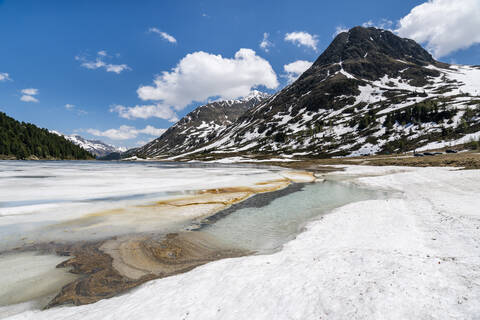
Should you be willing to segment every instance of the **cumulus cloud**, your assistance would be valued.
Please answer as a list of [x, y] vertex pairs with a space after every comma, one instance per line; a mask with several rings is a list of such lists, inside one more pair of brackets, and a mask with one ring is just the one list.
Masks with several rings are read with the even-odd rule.
[[408, 15], [402, 18], [399, 22], [399, 26], [396, 32], [403, 37], [407, 37], [426, 44], [428, 50], [432, 52], [435, 57], [441, 57], [457, 50], [467, 48], [475, 44], [480, 43], [480, 1], [476, 0], [431, 0], [413, 8]]
[[9, 75], [8, 73], [0, 73], [0, 82], [6, 81], [10, 81], [12, 80]]
[[76, 56], [74, 60], [81, 62], [81, 66], [88, 69], [98, 69], [102, 68], [109, 72], [113, 72], [117, 74], [127, 70], [132, 70], [129, 66], [125, 64], [113, 64], [105, 62], [105, 59], [109, 57], [105, 50], [102, 50], [97, 53], [97, 56], [95, 60], [89, 60], [83, 56]]
[[337, 26], [335, 32], [332, 37], [336, 37], [339, 34], [344, 32], [348, 32], [350, 30], [344, 26]]
[[122, 105], [115, 105], [110, 108], [110, 112], [114, 112], [118, 113], [120, 117], [127, 119], [137, 119], [135, 118], [147, 119], [153, 117], [164, 119], [169, 121], [174, 122], [178, 121], [178, 117], [171, 107], [165, 105], [159, 104], [154, 104], [150, 105], [139, 105], [132, 107], [126, 107]]
[[32, 96], [28, 95], [22, 95], [20, 99], [21, 101], [26, 102], [39, 102], [39, 100]]
[[68, 110], [73, 110], [75, 107], [75, 105], [71, 104], [65, 104], [65, 108]]
[[155, 33], [159, 35], [165, 40], [171, 43], [177, 43], [177, 41], [174, 37], [169, 34], [158, 29], [158, 28], [153, 27], [149, 29], [150, 34], [151, 33]]
[[318, 40], [316, 35], [312, 35], [306, 32], [302, 31], [298, 32], [296, 32], [286, 33], [284, 39], [285, 41], [292, 42], [292, 43], [297, 45], [298, 46], [303, 46], [308, 47], [316, 51], [317, 49]]
[[34, 88], [29, 88], [21, 90], [21, 93], [25, 95], [37, 95], [39, 92], [39, 90]]
[[273, 43], [269, 41], [269, 33], [264, 32], [266, 33], [263, 34], [263, 38], [259, 45], [259, 47], [265, 51], [265, 52], [269, 52], [269, 48], [273, 46]]
[[160, 128], [156, 128], [152, 126], [148, 125], [143, 129], [139, 131], [139, 133], [148, 134], [146, 135], [155, 136], [159, 136], [163, 134], [166, 130], [167, 129]]
[[379, 21], [375, 22], [371, 20], [368, 21], [362, 24], [362, 26], [367, 28], [369, 27], [373, 27], [381, 29], [393, 31], [391, 30], [394, 24], [394, 22], [390, 20], [384, 18]]
[[288, 80], [289, 84], [295, 81], [299, 76], [309, 68], [310, 68], [313, 63], [313, 62], [302, 60], [298, 60], [291, 63], [287, 64], [283, 66], [285, 72], [286, 72], [285, 76]]
[[160, 101], [162, 105], [170, 106], [177, 110], [181, 110], [194, 101], [202, 102], [211, 97], [218, 97], [224, 99], [232, 99], [248, 95], [253, 88], [262, 85], [273, 90], [279, 85], [276, 74], [268, 61], [256, 55], [255, 51], [243, 48], [236, 52], [233, 58], [225, 58], [220, 55], [216, 55], [200, 51], [186, 55], [170, 72], [165, 71], [154, 79], [154, 84], [150, 86], [140, 86], [136, 92], [142, 100], [153, 100]]
[[138, 146], [142, 146], [146, 145], [149, 141], [143, 140], [139, 140], [135, 142], [135, 145]]
[[39, 91], [38, 89], [32, 88], [21, 89], [22, 96], [20, 98], [21, 101], [26, 102], [39, 102], [39, 100], [34, 96], [37, 95], [38, 95]]
[[103, 131], [95, 129], [90, 129], [84, 130], [87, 132], [95, 136], [106, 137], [113, 140], [126, 140], [136, 138], [140, 134], [144, 134], [152, 136], [159, 136], [164, 133], [166, 129], [155, 128], [155, 127], [148, 125], [143, 129], [137, 129], [134, 127], [125, 125], [121, 125], [118, 129], [110, 129]]

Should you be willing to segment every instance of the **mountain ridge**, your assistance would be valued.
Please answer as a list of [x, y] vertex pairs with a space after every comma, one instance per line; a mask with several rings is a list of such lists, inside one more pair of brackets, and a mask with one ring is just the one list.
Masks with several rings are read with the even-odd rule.
[[49, 131], [61, 136], [70, 141], [76, 145], [89, 152], [97, 157], [103, 157], [111, 153], [122, 153], [128, 150], [125, 148], [120, 148], [106, 143], [102, 141], [98, 140], [87, 139], [77, 134], [67, 135], [61, 133], [53, 130]]
[[[254, 156], [267, 154], [289, 156], [302, 155], [318, 157], [349, 156], [381, 153], [402, 152], [419, 148], [439, 140], [453, 141], [480, 130], [480, 68], [469, 66], [456, 66], [437, 61], [424, 49], [413, 40], [401, 38], [389, 31], [372, 28], [355, 27], [337, 36], [330, 45], [304, 73], [294, 82], [240, 116], [235, 122], [224, 128], [205, 144], [184, 154], [185, 159], [199, 158], [206, 159], [242, 153]], [[165, 157], [169, 155], [161, 152], [151, 153], [146, 152], [143, 156], [152, 157]]]
[[266, 99], [270, 95], [254, 90], [248, 96], [239, 99], [214, 101], [198, 107], [177, 122], [158, 138], [150, 142], [144, 146], [135, 150], [136, 155], [141, 156], [148, 156], [164, 154], [175, 155], [190, 151], [193, 148], [206, 144], [213, 139], [223, 130], [245, 112], [258, 103]]

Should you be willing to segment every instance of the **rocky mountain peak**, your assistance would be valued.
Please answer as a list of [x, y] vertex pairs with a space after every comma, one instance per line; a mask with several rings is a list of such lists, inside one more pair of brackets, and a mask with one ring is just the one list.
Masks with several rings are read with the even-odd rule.
[[212, 159], [230, 154], [235, 156], [241, 153], [253, 155], [262, 154], [296, 156], [315, 156], [324, 157], [399, 152], [422, 147], [427, 148], [438, 140], [461, 141], [469, 138], [480, 131], [479, 95], [480, 79], [480, 68], [465, 66], [455, 66], [435, 61], [429, 53], [412, 40], [400, 38], [390, 31], [373, 28], [356, 27], [346, 32], [339, 34], [310, 68], [296, 80], [271, 97], [249, 108], [245, 105], [239, 105], [234, 117], [227, 117], [224, 110], [234, 110], [232, 101], [203, 106], [194, 111], [164, 134], [159, 140], [141, 149], [144, 156], [166, 157], [172, 154], [197, 159]]
[[161, 136], [135, 151], [137, 155], [143, 156], [170, 155], [174, 155], [194, 149], [206, 144], [214, 139], [224, 130], [233, 123], [247, 111], [267, 99], [270, 95], [256, 90], [252, 90], [249, 95], [235, 100], [223, 100], [211, 102], [197, 108], [188, 114], [171, 127]]
[[425, 86], [427, 77], [437, 77], [439, 73], [426, 66], [436, 66], [441, 67], [446, 65], [436, 61], [429, 53], [413, 40], [401, 38], [389, 31], [373, 28], [355, 27], [346, 32], [340, 33], [307, 71], [297, 81], [315, 85], [328, 79], [335, 81], [353, 82], [357, 79], [372, 81], [378, 80], [386, 76], [393, 78], [401, 77], [411, 84], [420, 87]]
[[388, 30], [383, 30], [371, 27], [370, 28], [360, 27], [354, 27], [347, 32], [343, 32], [339, 34], [321, 56], [315, 61], [314, 65], [318, 66], [322, 66], [349, 60], [361, 60], [370, 58], [381, 55], [396, 59], [421, 65], [432, 64], [436, 62], [429, 53], [413, 40], [399, 37]]

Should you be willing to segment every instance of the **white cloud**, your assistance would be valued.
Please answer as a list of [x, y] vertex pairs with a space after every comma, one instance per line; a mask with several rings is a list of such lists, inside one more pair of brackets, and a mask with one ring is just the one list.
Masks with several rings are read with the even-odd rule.
[[186, 55], [170, 72], [165, 71], [154, 79], [154, 86], [140, 86], [137, 92], [141, 100], [154, 100], [161, 101], [162, 105], [172, 106], [177, 110], [181, 110], [194, 101], [202, 102], [211, 97], [218, 97], [224, 99], [232, 99], [248, 95], [254, 87], [262, 85], [273, 90], [278, 86], [277, 76], [268, 61], [256, 55], [255, 51], [243, 48], [236, 52], [233, 59], [200, 51]]
[[83, 56], [76, 56], [74, 59], [81, 62], [81, 66], [91, 70], [95, 69], [104, 68], [108, 72], [113, 72], [118, 74], [126, 70], [132, 70], [129, 66], [125, 64], [113, 64], [107, 63], [103, 60], [108, 57], [106, 50], [102, 50], [97, 53], [97, 56], [95, 60], [89, 60]]
[[373, 27], [381, 29], [393, 31], [390, 29], [392, 28], [394, 24], [393, 21], [384, 18], [377, 22], [370, 20], [362, 24], [362, 26], [366, 28], [371, 27]]
[[337, 25], [336, 30], [332, 37], [336, 37], [339, 34], [344, 32], [348, 32], [350, 30], [344, 26], [338, 26]]
[[109, 111], [118, 113], [120, 117], [128, 119], [134, 119], [138, 118], [147, 119], [153, 117], [164, 119], [173, 122], [179, 121], [176, 114], [171, 108], [171, 107], [159, 104], [153, 104], [151, 105], [139, 105], [132, 107], [127, 107], [120, 105], [112, 106]]
[[313, 64], [313, 62], [302, 60], [298, 60], [291, 63], [287, 64], [283, 66], [284, 70], [286, 73], [285, 77], [287, 78], [289, 83], [293, 82], [294, 81]]
[[73, 110], [75, 107], [75, 105], [71, 104], [65, 104], [65, 108], [68, 110]]
[[136, 138], [140, 134], [144, 134], [152, 136], [159, 136], [164, 133], [166, 129], [155, 128], [155, 127], [148, 125], [143, 129], [137, 129], [134, 127], [125, 125], [121, 125], [118, 129], [110, 129], [102, 131], [95, 129], [88, 129], [84, 131], [96, 136], [106, 137], [113, 140], [126, 140]]
[[166, 130], [167, 129], [160, 128], [156, 128], [152, 126], [148, 125], [143, 129], [138, 132], [152, 136], [159, 136], [163, 134]]
[[476, 0], [431, 0], [413, 8], [408, 15], [402, 18], [399, 22], [399, 26], [396, 31], [400, 36], [410, 38], [422, 43], [426, 43], [427, 48], [432, 52], [435, 57], [441, 57], [457, 50], [467, 48], [475, 44], [480, 43], [480, 1]]
[[135, 142], [135, 145], [138, 146], [142, 146], [146, 145], [149, 141], [143, 140], [139, 140]]
[[273, 43], [268, 40], [269, 38], [269, 33], [264, 32], [266, 33], [263, 34], [263, 38], [259, 45], [259, 47], [265, 51], [265, 52], [269, 52], [269, 48], [273, 46]]
[[292, 43], [297, 45], [298, 46], [303, 46], [311, 48], [316, 51], [317, 49], [318, 40], [316, 35], [312, 35], [306, 32], [300, 31], [301, 32], [296, 32], [286, 33], [284, 39], [286, 41], [292, 42]]
[[39, 102], [39, 100], [32, 96], [28, 95], [22, 95], [20, 99], [21, 101], [26, 102]]
[[125, 64], [116, 65], [112, 64], [107, 64], [105, 67], [107, 72], [113, 72], [117, 74], [118, 74], [125, 70], [129, 70], [130, 68]]
[[177, 41], [174, 37], [167, 33], [159, 30], [158, 28], [153, 27], [149, 29], [149, 32], [158, 34], [159, 35], [165, 40], [171, 43], [177, 43]]
[[39, 92], [39, 90], [34, 88], [29, 88], [21, 90], [21, 93], [25, 95], [37, 95]]
[[39, 91], [38, 89], [32, 88], [27, 88], [21, 90], [22, 95], [20, 99], [21, 101], [26, 102], [39, 102], [39, 100], [33, 96], [38, 95]]
[[0, 73], [0, 82], [5, 81], [10, 81], [12, 80], [9, 75], [8, 73]]

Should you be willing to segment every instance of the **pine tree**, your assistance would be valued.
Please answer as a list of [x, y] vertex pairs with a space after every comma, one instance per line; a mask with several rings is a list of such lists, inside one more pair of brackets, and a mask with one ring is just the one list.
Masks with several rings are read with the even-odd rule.
[[0, 112], [0, 155], [14, 156], [18, 159], [25, 159], [33, 155], [39, 158], [47, 158], [52, 157], [60, 159], [90, 159], [94, 158], [90, 153], [62, 137], [56, 134], [51, 133], [46, 129], [41, 129], [32, 124], [17, 121], [3, 113]]

